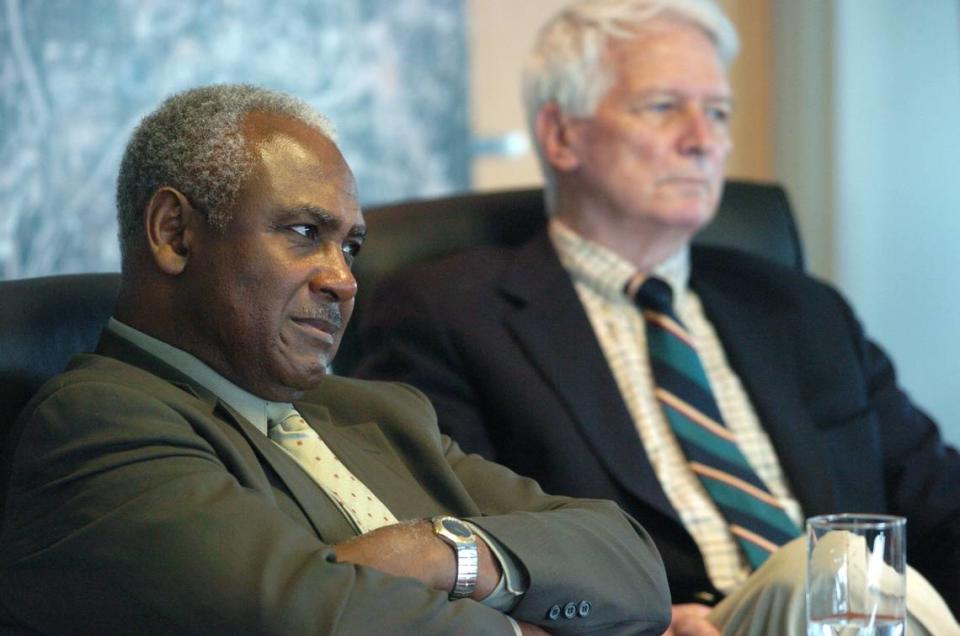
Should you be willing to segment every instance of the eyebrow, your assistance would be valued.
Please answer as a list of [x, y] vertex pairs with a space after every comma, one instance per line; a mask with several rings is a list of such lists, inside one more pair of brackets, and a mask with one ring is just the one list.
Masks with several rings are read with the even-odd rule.
[[[677, 98], [687, 99], [690, 97], [682, 91], [673, 89], [659, 89], [654, 88], [637, 91], [632, 97], [639, 99], [644, 99], [657, 96], [667, 96]], [[721, 102], [733, 105], [734, 101], [733, 95], [726, 94], [719, 94], [706, 95], [696, 99], [702, 101], [715, 103]]]
[[[280, 209], [279, 213], [282, 218], [296, 217], [305, 215], [310, 217], [317, 226], [328, 231], [337, 231], [343, 226], [343, 222], [342, 218], [329, 210], [317, 206], [307, 205]], [[367, 234], [367, 226], [361, 223], [351, 227], [347, 233], [349, 237], [356, 238], [365, 238]]]

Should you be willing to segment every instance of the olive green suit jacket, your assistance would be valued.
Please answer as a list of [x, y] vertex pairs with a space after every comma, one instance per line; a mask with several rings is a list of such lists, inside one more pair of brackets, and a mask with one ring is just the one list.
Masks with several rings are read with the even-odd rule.
[[[287, 454], [227, 405], [182, 374], [124, 340], [105, 331], [97, 353], [77, 356], [67, 371], [45, 385], [19, 418], [8, 445], [2, 486], [5, 500], [0, 538], [0, 625], [41, 633], [366, 634], [511, 634], [511, 628], [501, 613], [469, 600], [452, 601], [414, 580], [389, 576], [373, 569], [337, 562], [331, 546], [355, 534], [334, 504]], [[611, 502], [546, 496], [535, 483], [474, 455], [467, 455], [437, 430], [434, 412], [426, 398], [408, 386], [329, 376], [296, 406], [343, 462], [402, 520], [447, 513], [472, 520], [505, 546], [526, 573], [530, 587], [511, 615], [559, 633], [661, 634], [669, 620], [669, 598], [661, 560], [647, 534]], [[586, 616], [556, 617], [556, 608], [582, 607], [590, 606]]]

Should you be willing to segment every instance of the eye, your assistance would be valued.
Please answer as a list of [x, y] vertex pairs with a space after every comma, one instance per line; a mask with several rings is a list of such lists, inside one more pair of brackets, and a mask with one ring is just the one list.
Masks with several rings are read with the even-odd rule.
[[713, 121], [719, 123], [728, 123], [732, 115], [730, 106], [716, 105], [708, 105], [706, 108], [707, 117]]
[[312, 224], [296, 224], [294, 225], [288, 226], [288, 229], [311, 241], [316, 241], [319, 236], [319, 231], [317, 226]]
[[668, 114], [674, 110], [677, 104], [676, 100], [666, 97], [654, 97], [647, 99], [639, 100], [628, 105], [628, 112], [634, 115], [645, 116], [658, 116]]
[[343, 244], [342, 249], [347, 263], [352, 265], [360, 251], [362, 246], [362, 241], [356, 240], [350, 240]]
[[667, 113], [674, 109], [676, 102], [671, 100], [656, 100], [647, 103], [644, 108], [645, 111], [656, 113]]

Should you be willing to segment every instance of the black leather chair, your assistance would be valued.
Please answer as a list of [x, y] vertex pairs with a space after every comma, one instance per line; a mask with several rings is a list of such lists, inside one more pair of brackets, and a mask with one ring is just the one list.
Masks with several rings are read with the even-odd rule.
[[[4, 439], [10, 423], [42, 383], [63, 369], [74, 353], [92, 350], [113, 307], [119, 286], [119, 273], [70, 275], [7, 281], [0, 281], [0, 439]], [[365, 216], [371, 232], [355, 270], [361, 291], [354, 318], [365, 309], [377, 284], [388, 274], [405, 265], [480, 245], [522, 243], [545, 224], [541, 189], [477, 193], [368, 208]], [[732, 181], [727, 184], [718, 219], [697, 238], [698, 242], [737, 247], [801, 269], [803, 265], [801, 247], [785, 193], [779, 186]], [[360, 356], [355, 326], [349, 327], [334, 366], [338, 373], [348, 374]]]
[[95, 347], [100, 332], [110, 315], [119, 289], [119, 273], [67, 275], [6, 281], [0, 281], [0, 435], [2, 439], [14, 418], [41, 384], [64, 368], [71, 357], [77, 352], [90, 351]]

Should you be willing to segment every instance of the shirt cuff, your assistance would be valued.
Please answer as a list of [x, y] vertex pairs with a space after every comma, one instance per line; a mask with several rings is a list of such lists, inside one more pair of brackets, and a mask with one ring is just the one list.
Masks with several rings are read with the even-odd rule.
[[[463, 521], [471, 530], [486, 542], [495, 558], [500, 563], [502, 574], [495, 588], [485, 598], [480, 601], [483, 605], [505, 613], [513, 609], [525, 592], [524, 575], [522, 567], [496, 539], [474, 524], [468, 521]], [[515, 631], [520, 634], [519, 627], [514, 621]]]

